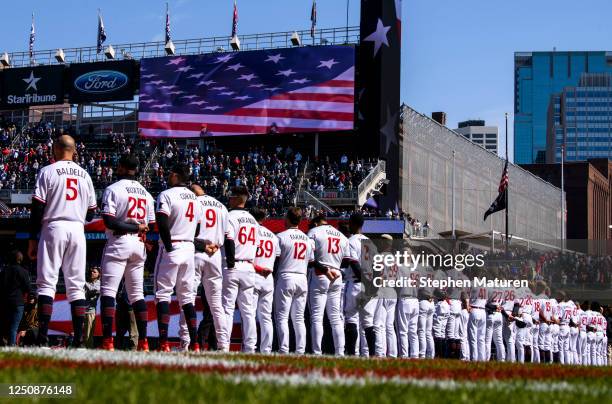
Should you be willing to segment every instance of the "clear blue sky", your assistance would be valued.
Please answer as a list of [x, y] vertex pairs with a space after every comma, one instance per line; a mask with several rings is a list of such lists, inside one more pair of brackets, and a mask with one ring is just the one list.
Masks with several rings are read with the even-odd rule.
[[[402, 100], [422, 113], [440, 110], [448, 112], [449, 126], [454, 127], [458, 121], [471, 118], [481, 118], [500, 127], [500, 141], [503, 146], [503, 115], [505, 111], [513, 113], [513, 55], [514, 51], [553, 50], [612, 50], [611, 0], [577, 0], [403, 0]], [[163, 38], [165, 1], [159, 0], [20, 0], [3, 2], [3, 18], [0, 27], [0, 50], [14, 51], [27, 50], [31, 11], [36, 13], [37, 49], [94, 45], [96, 33], [96, 8], [102, 8], [109, 43], [158, 40]], [[173, 38], [181, 39], [230, 34], [233, 0], [170, 0]], [[311, 0], [238, 0], [240, 17], [239, 32], [244, 34], [309, 28]], [[346, 17], [346, 0], [318, 0], [318, 27], [344, 26]], [[359, 0], [350, 0], [350, 25], [359, 24]]]

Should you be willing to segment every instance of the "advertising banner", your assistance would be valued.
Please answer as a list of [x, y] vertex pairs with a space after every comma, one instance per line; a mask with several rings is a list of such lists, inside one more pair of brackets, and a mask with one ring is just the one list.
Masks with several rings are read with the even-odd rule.
[[8, 109], [26, 107], [36, 105], [43, 105], [62, 104], [64, 101], [64, 66], [36, 66], [38, 67], [16, 68], [10, 68], [3, 71], [1, 76], [2, 84], [1, 99], [0, 104], [3, 108]]
[[74, 103], [116, 101], [133, 99], [134, 95], [136, 65], [134, 61], [130, 60], [119, 61], [88, 63], [71, 64], [69, 68], [69, 74], [68, 89], [70, 102]]

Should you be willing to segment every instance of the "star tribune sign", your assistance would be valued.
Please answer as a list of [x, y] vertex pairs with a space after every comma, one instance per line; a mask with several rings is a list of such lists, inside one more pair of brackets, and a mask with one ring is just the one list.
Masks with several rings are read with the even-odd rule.
[[53, 94], [38, 94], [38, 89], [37, 84], [41, 79], [41, 77], [36, 77], [33, 70], [30, 70], [29, 76], [21, 79], [24, 82], [25, 90], [23, 95], [17, 95], [11, 94], [7, 96], [7, 104], [12, 105], [26, 105], [31, 104], [54, 103], [57, 101], [57, 95]]
[[50, 105], [63, 103], [65, 94], [64, 83], [64, 76], [67, 68], [61, 64], [56, 66], [40, 66], [3, 69], [0, 73], [0, 84], [2, 96], [0, 100], [0, 108], [5, 109], [18, 108], [39, 105]]

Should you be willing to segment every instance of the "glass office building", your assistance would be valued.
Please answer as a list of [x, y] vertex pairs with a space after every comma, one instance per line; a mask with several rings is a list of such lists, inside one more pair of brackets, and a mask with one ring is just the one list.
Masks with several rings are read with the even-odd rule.
[[[568, 89], [574, 88], [577, 93], [585, 73], [591, 74], [612, 73], [612, 52], [597, 51], [593, 52], [553, 52], [520, 52], [515, 54], [515, 106], [514, 129], [514, 159], [517, 164], [544, 163], [547, 159], [547, 141], [556, 140], [556, 133], [552, 137], [550, 133], [560, 129], [551, 125], [554, 120], [550, 118], [552, 108], [554, 112], [556, 102], [559, 108], [559, 119], [561, 114], [560, 96]], [[591, 91], [600, 92], [600, 90], [581, 90], [580, 101], [571, 101], [581, 104], [579, 112], [594, 123], [595, 112], [609, 116], [612, 112], [599, 110], [602, 100], [600, 94], [590, 95]], [[597, 143], [601, 143], [599, 139], [612, 135], [611, 131], [597, 132]], [[605, 147], [600, 145], [579, 145], [577, 140], [576, 148]], [[589, 157], [601, 157], [601, 154], [582, 154]], [[549, 149], [558, 146], [550, 145]], [[604, 150], [592, 149], [599, 152]]]
[[562, 144], [566, 147], [565, 157], [566, 161], [582, 161], [593, 158], [612, 158], [612, 74], [606, 73], [583, 73], [578, 86], [564, 88], [562, 92], [552, 96], [548, 117], [548, 128], [546, 161], [549, 163], [560, 162]]

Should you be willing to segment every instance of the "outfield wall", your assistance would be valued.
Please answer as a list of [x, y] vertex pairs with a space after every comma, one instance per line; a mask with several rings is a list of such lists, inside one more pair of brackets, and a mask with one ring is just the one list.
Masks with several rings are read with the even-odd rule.
[[[505, 161], [497, 156], [426, 116], [419, 113], [405, 105], [402, 111], [402, 132], [400, 136], [400, 170], [401, 204], [403, 210], [422, 221], [428, 221], [434, 233], [450, 231], [452, 227], [452, 189], [453, 151], [455, 151], [455, 192], [456, 230], [469, 233], [484, 233], [493, 230], [504, 232], [504, 211], [496, 213], [483, 222], [483, 215], [497, 195], [499, 183]], [[509, 231], [511, 235], [534, 240], [551, 240], [560, 238], [561, 212], [561, 190], [520, 167], [510, 164], [509, 169]]]

